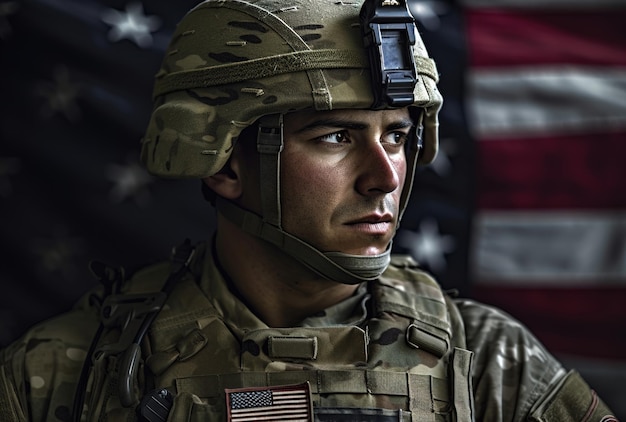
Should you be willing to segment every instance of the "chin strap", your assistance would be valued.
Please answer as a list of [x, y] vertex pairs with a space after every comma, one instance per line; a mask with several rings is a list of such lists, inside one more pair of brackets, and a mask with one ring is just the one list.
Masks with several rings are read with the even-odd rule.
[[355, 284], [376, 279], [384, 272], [390, 261], [391, 243], [383, 254], [371, 256], [354, 255], [335, 252], [323, 253], [311, 245], [296, 237], [269, 223], [254, 213], [250, 212], [227, 200], [218, 196], [216, 200], [217, 210], [230, 221], [247, 233], [260, 238], [272, 244], [288, 255], [292, 257], [322, 277], [346, 284]]

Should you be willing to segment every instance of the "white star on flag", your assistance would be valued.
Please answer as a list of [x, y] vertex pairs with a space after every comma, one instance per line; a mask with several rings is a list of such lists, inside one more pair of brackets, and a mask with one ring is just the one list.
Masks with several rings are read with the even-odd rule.
[[155, 16], [148, 16], [144, 15], [143, 6], [139, 3], [134, 2], [127, 4], [125, 13], [114, 9], [109, 9], [103, 13], [102, 21], [112, 26], [108, 34], [109, 40], [115, 42], [125, 39], [129, 39], [142, 48], [151, 47], [153, 40], [151, 33], [156, 31], [161, 25], [161, 20]]
[[425, 219], [420, 224], [418, 232], [403, 230], [399, 231], [397, 241], [400, 246], [409, 249], [412, 255], [418, 262], [427, 265], [433, 272], [438, 272], [444, 269], [446, 265], [446, 260], [444, 255], [453, 251], [455, 246], [454, 237], [447, 235], [441, 235], [436, 221], [432, 219]]
[[444, 2], [438, 1], [419, 1], [411, 4], [411, 12], [414, 16], [427, 30], [434, 31], [438, 29], [441, 23], [439, 16], [447, 12], [449, 8]]
[[147, 185], [152, 182], [151, 176], [147, 173], [145, 169], [135, 162], [130, 162], [125, 166], [113, 164], [109, 165], [107, 171], [107, 175], [108, 179], [114, 182], [114, 186], [111, 190], [109, 196], [113, 202], [119, 203], [131, 196], [138, 205], [144, 205], [149, 199], [149, 193], [147, 189]]
[[38, 238], [33, 241], [32, 250], [39, 260], [39, 266], [38, 270], [47, 277], [52, 273], [60, 274], [67, 278], [73, 278], [79, 271], [76, 262], [81, 253], [85, 248], [85, 243], [83, 238], [71, 236], [66, 227], [56, 227], [53, 234], [44, 238]]
[[68, 68], [62, 65], [55, 67], [53, 75], [53, 81], [42, 81], [38, 83], [35, 89], [36, 93], [44, 97], [46, 102], [42, 108], [41, 113], [44, 118], [51, 118], [57, 114], [61, 114], [67, 118], [70, 122], [75, 122], [81, 118], [81, 111], [78, 105], [78, 101], [81, 91], [80, 85], [74, 82], [71, 77]]

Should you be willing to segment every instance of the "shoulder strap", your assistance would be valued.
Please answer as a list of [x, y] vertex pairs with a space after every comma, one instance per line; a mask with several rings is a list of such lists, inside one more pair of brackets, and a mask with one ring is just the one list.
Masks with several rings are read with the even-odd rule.
[[398, 314], [410, 318], [412, 322], [407, 331], [407, 340], [415, 347], [422, 348], [440, 357], [444, 356], [450, 349], [452, 332], [448, 303], [438, 283], [430, 276], [419, 269], [415, 261], [410, 256], [393, 256], [389, 267], [378, 281], [375, 296], [375, 304], [377, 312], [388, 312]]
[[[119, 393], [121, 402], [125, 406], [130, 406], [138, 401], [136, 393], [138, 389], [137, 372], [140, 356], [140, 345], [150, 326], [163, 306], [167, 298], [177, 283], [187, 272], [196, 251], [187, 238], [184, 243], [174, 249], [170, 261], [171, 268], [168, 276], [160, 291], [153, 291], [146, 293], [133, 293], [134, 288], [140, 287], [132, 281], [125, 286], [125, 292], [120, 294], [110, 294], [104, 298], [101, 309], [101, 324], [93, 340], [82, 370], [75, 394], [73, 413], [74, 421], [80, 421], [90, 369], [93, 365], [93, 359], [95, 355], [118, 354], [124, 353], [119, 370]], [[116, 343], [98, 346], [99, 341], [105, 328], [122, 327], [119, 339]], [[151, 279], [150, 282], [153, 290], [155, 284], [160, 285], [158, 280]], [[110, 284], [111, 279], [106, 279], [107, 284]], [[111, 291], [108, 285], [106, 290]]]
[[452, 345], [455, 347], [465, 349], [467, 348], [467, 339], [466, 335], [465, 324], [459, 309], [455, 302], [449, 293], [444, 293], [444, 298], [447, 305], [451, 323], [452, 333], [453, 333], [452, 340]]

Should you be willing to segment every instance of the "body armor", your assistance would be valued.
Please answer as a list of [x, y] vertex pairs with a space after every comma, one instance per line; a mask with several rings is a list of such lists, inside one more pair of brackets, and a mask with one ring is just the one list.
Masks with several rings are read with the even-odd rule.
[[[276, 388], [306, 385], [315, 419], [320, 421], [361, 420], [432, 421], [472, 420], [471, 369], [472, 352], [465, 350], [462, 322], [454, 307], [431, 278], [415, 269], [411, 259], [395, 257], [384, 277], [365, 286], [354, 304], [357, 316], [350, 324], [315, 326], [315, 318], [305, 320], [305, 326], [290, 328], [268, 328], [244, 307], [230, 290], [211, 258], [211, 253], [202, 246], [195, 253], [207, 257], [191, 264], [192, 271], [178, 282], [143, 342], [136, 395], [129, 407], [120, 396], [119, 388], [125, 384], [120, 376], [120, 368], [128, 368], [124, 353], [100, 353], [107, 350], [115, 350], [124, 337], [124, 331], [112, 326], [101, 340], [96, 350], [84, 415], [87, 420], [126, 420], [135, 410], [144, 391], [167, 389], [174, 399], [168, 420], [181, 421], [225, 421], [229, 412], [227, 392], [258, 387]], [[144, 270], [126, 284], [122, 294], [111, 296], [104, 301], [104, 308], [111, 309], [131, 298], [139, 302], [154, 295], [155, 280], [165, 278], [168, 267], [161, 265]]]

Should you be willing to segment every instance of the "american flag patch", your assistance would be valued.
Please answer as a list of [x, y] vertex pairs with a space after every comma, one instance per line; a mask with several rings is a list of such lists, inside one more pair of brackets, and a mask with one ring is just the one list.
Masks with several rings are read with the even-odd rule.
[[232, 389], [225, 389], [227, 403], [228, 421], [236, 422], [253, 421], [300, 421], [305, 422], [312, 421], [312, 403], [310, 397], [309, 383], [299, 384], [299, 385], [268, 387]]

